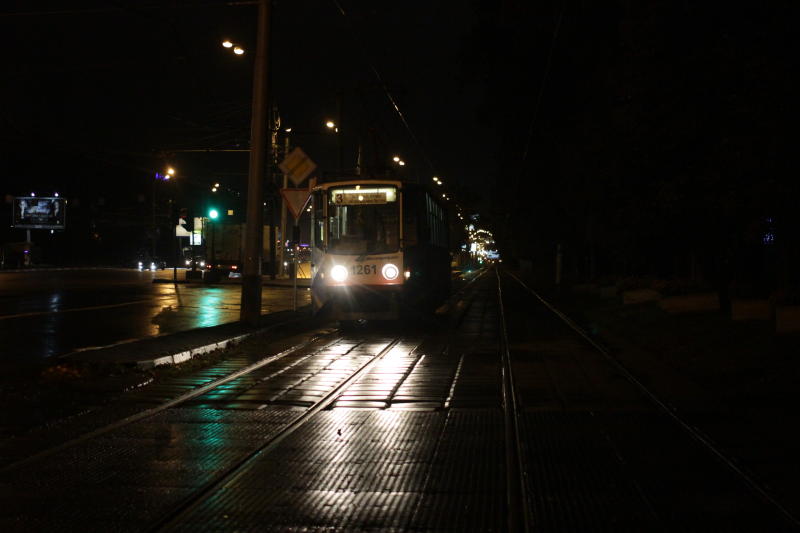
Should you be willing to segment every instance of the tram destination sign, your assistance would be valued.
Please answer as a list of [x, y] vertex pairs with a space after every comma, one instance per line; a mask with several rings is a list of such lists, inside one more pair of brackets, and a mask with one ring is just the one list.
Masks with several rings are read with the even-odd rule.
[[28, 229], [58, 229], [63, 230], [65, 226], [66, 199], [59, 197], [15, 197], [13, 202], [12, 225], [17, 228]]
[[337, 205], [354, 205], [377, 204], [383, 204], [387, 203], [387, 196], [385, 192], [372, 192], [350, 191], [344, 192], [333, 192], [333, 203]]

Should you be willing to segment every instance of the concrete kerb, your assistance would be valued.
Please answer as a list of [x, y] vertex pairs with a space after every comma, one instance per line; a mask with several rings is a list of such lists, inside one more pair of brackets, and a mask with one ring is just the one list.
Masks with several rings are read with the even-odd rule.
[[179, 364], [188, 361], [196, 356], [203, 355], [218, 350], [224, 349], [256, 334], [267, 330], [274, 325], [257, 330], [205, 345], [149, 360], [139, 361], [136, 364], [139, 369], [148, 369], [160, 366]]
[[239, 322], [233, 322], [211, 327], [180, 331], [171, 334], [124, 341], [109, 346], [86, 349], [66, 354], [63, 359], [80, 361], [88, 363], [129, 365], [146, 370], [159, 366], [180, 364], [202, 355], [228, 348], [251, 337], [269, 332], [279, 328], [283, 329], [307, 322], [311, 325], [317, 322], [310, 314], [310, 305], [306, 305], [295, 311], [283, 311], [263, 315], [261, 325], [251, 329]]
[[[219, 350], [225, 349], [255, 335], [262, 334], [274, 329], [291, 325], [312, 318], [308, 316], [301, 316], [274, 324], [266, 325], [245, 333], [226, 338], [207, 344], [176, 352], [172, 354], [164, 355], [148, 360], [141, 360], [136, 362], [136, 366], [141, 369], [150, 369], [158, 366], [179, 364], [190, 360], [198, 356], [203, 355]], [[309, 306], [298, 309], [297, 313], [304, 313], [308, 310]]]

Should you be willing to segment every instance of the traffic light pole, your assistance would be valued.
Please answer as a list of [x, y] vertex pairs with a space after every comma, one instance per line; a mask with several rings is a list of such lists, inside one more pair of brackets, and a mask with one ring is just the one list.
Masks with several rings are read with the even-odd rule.
[[262, 282], [261, 275], [263, 248], [263, 203], [264, 173], [266, 165], [266, 142], [265, 129], [267, 125], [268, 81], [268, 59], [270, 0], [260, 0], [258, 6], [258, 28], [253, 87], [253, 98], [251, 128], [251, 140], [248, 181], [244, 268], [242, 284], [240, 320], [254, 327], [260, 323]]

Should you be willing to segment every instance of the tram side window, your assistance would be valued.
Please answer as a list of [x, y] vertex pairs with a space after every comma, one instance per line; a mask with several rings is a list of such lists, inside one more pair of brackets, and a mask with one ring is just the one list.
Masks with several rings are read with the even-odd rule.
[[419, 201], [419, 197], [409, 191], [403, 193], [404, 202], [403, 219], [403, 234], [404, 246], [417, 246], [419, 239], [418, 235]]
[[447, 229], [445, 221], [444, 209], [436, 203], [429, 194], [425, 194], [425, 207], [429, 242], [434, 245], [439, 246], [447, 246]]
[[323, 196], [321, 192], [315, 192], [313, 196], [314, 222], [314, 246], [321, 248], [325, 248], [324, 233], [325, 222], [323, 208]]

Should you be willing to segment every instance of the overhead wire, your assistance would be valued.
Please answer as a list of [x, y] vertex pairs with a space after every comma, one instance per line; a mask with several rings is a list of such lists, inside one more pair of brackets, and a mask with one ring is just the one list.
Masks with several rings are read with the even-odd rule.
[[414, 132], [391, 91], [378, 70], [371, 61], [368, 56], [359, 31], [351, 21], [346, 11], [338, 0], [332, 0], [337, 10], [342, 16], [352, 31], [351, 34], [359, 47], [364, 61], [378, 82], [393, 109], [411, 138], [418, 148], [423, 157], [433, 173], [437, 174], [436, 168], [424, 147], [417, 136]]
[[553, 54], [558, 37], [566, 5], [566, 0], [564, 0], [558, 16], [551, 40], [542, 80], [539, 87], [532, 117], [527, 136], [522, 158], [522, 165], [524, 165], [528, 157], [535, 127], [542, 99], [552, 62]]

